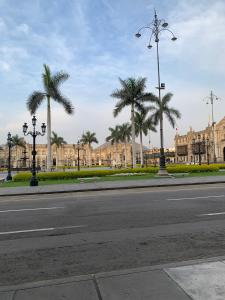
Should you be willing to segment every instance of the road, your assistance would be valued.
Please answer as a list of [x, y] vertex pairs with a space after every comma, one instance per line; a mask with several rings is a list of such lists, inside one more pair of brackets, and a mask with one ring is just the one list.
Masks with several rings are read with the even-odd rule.
[[223, 184], [173, 187], [78, 193], [45, 195], [2, 197], [0, 203], [0, 286], [27, 282], [93, 273], [173, 262], [224, 255], [225, 251], [225, 189]]

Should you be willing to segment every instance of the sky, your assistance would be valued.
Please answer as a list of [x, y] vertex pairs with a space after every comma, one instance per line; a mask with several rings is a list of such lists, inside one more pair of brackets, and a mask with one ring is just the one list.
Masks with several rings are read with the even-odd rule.
[[[0, 101], [0, 144], [5, 143], [8, 132], [22, 136], [22, 126], [24, 122], [31, 124], [31, 117], [26, 107], [27, 98], [35, 90], [43, 90], [42, 81], [43, 63], [48, 64], [53, 73], [63, 70], [71, 76], [62, 86], [62, 92], [71, 100], [76, 112], [71, 116], [66, 114], [62, 106], [52, 102], [52, 129], [69, 143], [76, 143], [83, 133], [88, 130], [95, 132], [100, 144], [104, 142], [109, 132], [107, 128], [130, 121], [130, 112], [127, 108], [115, 119], [112, 112], [117, 101], [109, 95], [120, 86], [118, 78], [125, 79], [129, 77], [147, 77], [146, 91], [156, 93], [157, 79], [156, 50], [154, 42], [151, 50], [147, 49], [150, 31], [145, 31], [140, 39], [135, 38], [135, 34], [139, 28], [152, 22], [155, 8], [159, 17], [167, 21], [171, 29], [178, 38], [176, 42], [172, 42], [169, 34], [162, 34], [159, 45], [161, 80], [167, 85], [163, 93], [172, 92], [173, 96], [170, 105], [178, 109], [183, 115], [176, 125], [179, 134], [185, 134], [190, 127], [197, 131], [206, 127], [210, 121], [211, 107], [203, 100], [209, 95], [211, 90], [220, 98], [214, 105], [215, 121], [222, 119], [225, 114], [225, 0], [219, 0], [117, 0], [0, 0], [0, 84], [1, 88]], [[165, 121], [165, 147], [173, 147], [176, 130]], [[45, 100], [36, 113], [38, 126], [47, 119]], [[150, 147], [159, 147], [159, 130], [150, 134]], [[37, 142], [46, 143], [46, 137], [38, 137]], [[144, 138], [145, 145], [149, 147], [149, 136]], [[30, 138], [25, 139], [30, 142]]]

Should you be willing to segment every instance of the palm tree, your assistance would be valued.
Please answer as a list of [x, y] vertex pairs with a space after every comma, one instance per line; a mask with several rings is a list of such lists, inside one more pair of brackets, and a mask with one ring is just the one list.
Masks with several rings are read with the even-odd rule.
[[88, 161], [89, 167], [90, 167], [92, 163], [91, 162], [91, 144], [94, 143], [98, 143], [98, 141], [96, 137], [96, 133], [92, 133], [89, 131], [87, 131], [87, 132], [83, 134], [80, 141], [81, 141], [81, 143], [88, 145], [89, 153], [89, 163]]
[[109, 129], [110, 133], [110, 135], [106, 137], [106, 142], [111, 142], [111, 145], [114, 145], [115, 149], [115, 158], [114, 156], [115, 162], [115, 166], [117, 166], [118, 162], [118, 151], [117, 147], [119, 142], [120, 142], [121, 138], [120, 126], [118, 125], [116, 125], [115, 128], [110, 127]]
[[134, 78], [129, 78], [125, 80], [119, 79], [119, 80], [122, 87], [123, 88], [115, 90], [111, 95], [113, 97], [119, 99], [119, 100], [116, 104], [114, 111], [113, 112], [115, 118], [125, 107], [130, 106], [131, 108], [131, 116], [132, 136], [132, 160], [133, 168], [137, 167], [136, 166], [136, 160], [135, 137], [135, 110], [139, 111], [143, 111], [144, 107], [143, 102], [148, 100], [149, 102], [153, 96], [154, 97], [151, 93], [146, 93], [144, 92], [146, 87], [146, 78], [141, 78], [141, 77], [136, 79]]
[[[17, 134], [11, 137], [12, 139], [12, 147], [15, 147], [16, 149], [16, 158], [18, 158], [18, 147], [26, 148], [25, 147], [25, 141], [23, 137], [19, 137]], [[17, 166], [18, 168], [18, 163]]]
[[72, 104], [66, 97], [62, 95], [59, 88], [61, 84], [69, 78], [68, 74], [61, 71], [53, 75], [51, 72], [49, 67], [44, 63], [44, 72], [42, 75], [43, 81], [44, 91], [34, 91], [29, 97], [27, 101], [27, 107], [31, 114], [34, 114], [45, 98], [47, 101], [47, 148], [48, 152], [47, 159], [47, 168], [50, 172], [52, 163], [51, 156], [51, 108], [50, 104], [51, 104], [50, 100], [52, 99], [62, 105], [68, 114], [73, 114], [73, 108]]
[[148, 131], [152, 131], [156, 132], [156, 129], [151, 119], [152, 118], [147, 118], [148, 109], [146, 109], [146, 110], [140, 113], [136, 112], [135, 115], [135, 130], [136, 136], [140, 135], [140, 154], [141, 162], [141, 166], [142, 168], [144, 164], [143, 155], [143, 134], [146, 136], [148, 133]]
[[120, 125], [119, 130], [119, 140], [124, 143], [124, 152], [125, 164], [125, 168], [127, 168], [127, 141], [128, 143], [131, 139], [131, 125], [128, 123], [122, 123], [124, 124]]
[[59, 136], [53, 131], [52, 132], [53, 137], [52, 135], [51, 139], [51, 145], [56, 145], [56, 149], [57, 159], [56, 166], [58, 166], [58, 160], [59, 162], [58, 155], [58, 150], [63, 144], [67, 144], [67, 143], [64, 139], [64, 138]]
[[173, 96], [173, 94], [172, 93], [168, 93], [162, 98], [161, 102], [158, 97], [155, 96], [155, 100], [154, 98], [152, 102], [156, 105], [154, 106], [150, 106], [149, 109], [150, 110], [154, 112], [150, 118], [155, 125], [159, 124], [160, 126], [160, 159], [162, 160], [160, 164], [160, 168], [159, 173], [161, 170], [161, 173], [159, 174], [163, 174], [165, 169], [165, 163], [164, 146], [163, 125], [163, 116], [165, 115], [169, 122], [172, 126], [174, 129], [176, 121], [175, 119], [177, 118], [181, 118], [181, 113], [176, 109], [172, 107], [167, 106], [171, 100]]

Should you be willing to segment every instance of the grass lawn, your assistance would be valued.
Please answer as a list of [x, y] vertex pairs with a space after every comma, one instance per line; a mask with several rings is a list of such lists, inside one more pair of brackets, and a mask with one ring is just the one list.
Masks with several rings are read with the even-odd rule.
[[[141, 174], [143, 175], [123, 176], [108, 176], [96, 178], [87, 178], [83, 180], [73, 179], [57, 180], [53, 180], [39, 181], [39, 185], [42, 186], [56, 184], [68, 184], [81, 183], [81, 181], [86, 183], [91, 182], [113, 181], [137, 180], [150, 179], [156, 180], [159, 178], [155, 177], [155, 174], [147, 174], [145, 175]], [[225, 174], [225, 170], [217, 172], [207, 172], [179, 174], [179, 173], [174, 174], [172, 175], [176, 178], [186, 178], [195, 177], [216, 176], [224, 176]], [[0, 188], [7, 187], [29, 186], [29, 182], [4, 182], [0, 183]]]

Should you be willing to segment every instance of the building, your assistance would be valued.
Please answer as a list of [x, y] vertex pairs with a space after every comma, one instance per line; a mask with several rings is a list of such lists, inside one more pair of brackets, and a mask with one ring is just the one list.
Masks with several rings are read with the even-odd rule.
[[211, 163], [213, 162], [224, 163], [225, 159], [225, 116], [222, 120], [213, 126], [207, 126], [204, 130], [198, 131], [194, 131], [191, 126], [190, 129], [185, 135], [176, 134], [175, 139], [175, 159], [176, 163], [186, 163], [190, 164], [201, 163]]

